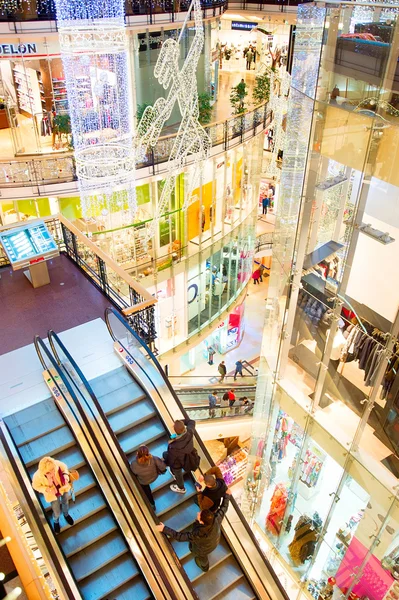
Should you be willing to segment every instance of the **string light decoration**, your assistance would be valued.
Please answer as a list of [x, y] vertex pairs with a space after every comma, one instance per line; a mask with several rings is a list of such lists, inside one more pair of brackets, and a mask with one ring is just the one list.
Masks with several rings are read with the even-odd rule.
[[290, 88], [291, 78], [288, 72], [284, 70], [281, 79], [274, 70], [270, 72], [270, 93], [269, 106], [273, 116], [273, 120], [269, 127], [273, 129], [273, 148], [271, 158], [267, 168], [267, 175], [271, 178], [276, 178], [279, 182], [281, 171], [281, 161], [278, 161], [278, 152], [284, 149], [286, 134], [284, 127], [284, 119], [287, 113], [288, 103], [288, 96]]
[[[204, 161], [209, 157], [212, 143], [210, 138], [199, 122], [199, 111], [196, 73], [204, 42], [204, 30], [200, 0], [192, 0], [190, 7], [177, 40], [169, 39], [164, 42], [160, 51], [154, 71], [154, 75], [165, 90], [170, 89], [166, 98], [158, 98], [153, 105], [146, 108], [139, 123], [137, 146], [138, 158], [150, 148], [154, 148], [160, 136], [163, 127], [177, 101], [181, 115], [180, 125], [167, 164], [167, 175], [153, 220], [147, 226], [145, 241], [146, 245], [153, 238], [160, 219], [167, 209], [170, 197], [175, 187], [176, 177], [182, 170], [188, 155], [194, 156], [194, 163], [184, 199], [183, 210], [194, 200], [193, 192], [200, 184]], [[180, 42], [192, 10], [194, 14], [195, 35], [182, 68], [179, 70]]]
[[[378, 108], [382, 109], [392, 116], [399, 117], [399, 110], [385, 100], [382, 100], [376, 97], [371, 97], [363, 100], [355, 107], [354, 111], [357, 111], [363, 108], [368, 106], [372, 106], [373, 110], [377, 110]], [[378, 116], [378, 113], [375, 114]]]
[[131, 88], [129, 82], [127, 37], [124, 20], [124, 0], [109, 0], [102, 2], [91, 0], [56, 0], [56, 10], [62, 59], [64, 67], [68, 101], [75, 152], [76, 168], [80, 191], [82, 211], [85, 218], [97, 217], [101, 214], [105, 216], [111, 212], [120, 211], [123, 225], [129, 224], [133, 220], [136, 210], [135, 177], [135, 156], [133, 144], [133, 122]]

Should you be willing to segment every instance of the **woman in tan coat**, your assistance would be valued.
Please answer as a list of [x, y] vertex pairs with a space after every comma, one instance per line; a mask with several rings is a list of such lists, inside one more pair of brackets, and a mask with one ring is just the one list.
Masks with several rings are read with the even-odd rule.
[[59, 520], [61, 512], [61, 508], [66, 521], [70, 525], [74, 525], [74, 520], [69, 514], [69, 500], [71, 487], [69, 470], [65, 464], [57, 460], [50, 457], [45, 457], [40, 460], [38, 467], [38, 471], [33, 475], [32, 485], [35, 490], [44, 495], [46, 502], [50, 503], [53, 511], [54, 529], [55, 533], [59, 533], [60, 529]]

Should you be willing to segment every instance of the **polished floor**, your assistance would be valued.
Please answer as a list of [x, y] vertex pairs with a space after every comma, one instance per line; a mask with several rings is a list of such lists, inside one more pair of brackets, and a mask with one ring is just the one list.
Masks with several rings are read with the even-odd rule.
[[0, 333], [0, 354], [4, 354], [31, 343], [36, 334], [45, 338], [50, 327], [56, 331], [63, 331], [103, 316], [105, 308], [110, 305], [106, 297], [100, 292], [93, 285], [67, 257], [61, 256], [48, 262], [51, 283], [40, 288], [34, 289], [22, 271], [13, 271], [11, 267], [0, 269], [0, 299], [2, 322]]

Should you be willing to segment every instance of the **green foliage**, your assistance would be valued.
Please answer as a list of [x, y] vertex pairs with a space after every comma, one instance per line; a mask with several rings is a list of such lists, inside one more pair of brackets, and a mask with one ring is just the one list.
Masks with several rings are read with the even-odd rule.
[[148, 106], [153, 106], [150, 104], [145, 102], [143, 103], [138, 105], [136, 114], [137, 122], [140, 122], [141, 119], [145, 110]]
[[65, 136], [68, 146], [69, 150], [73, 150], [73, 142], [71, 126], [70, 115], [66, 113], [62, 114], [59, 114], [54, 117], [53, 122], [53, 129], [60, 139], [62, 139], [62, 136]]
[[258, 105], [269, 100], [270, 94], [270, 72], [266, 70], [266, 72], [255, 77], [255, 85], [253, 89], [253, 94], [254, 104]]
[[199, 116], [199, 122], [203, 125], [210, 123], [212, 115], [212, 108], [210, 103], [211, 99], [211, 95], [205, 92], [198, 94]]
[[247, 107], [245, 101], [245, 99], [248, 94], [247, 86], [245, 82], [241, 81], [238, 85], [232, 87], [230, 95], [230, 102], [233, 110], [233, 114], [237, 115], [242, 114], [247, 111]]
[[69, 114], [59, 114], [54, 117], [53, 123], [54, 127], [58, 133], [62, 134], [67, 135], [71, 134], [71, 125], [70, 118]]

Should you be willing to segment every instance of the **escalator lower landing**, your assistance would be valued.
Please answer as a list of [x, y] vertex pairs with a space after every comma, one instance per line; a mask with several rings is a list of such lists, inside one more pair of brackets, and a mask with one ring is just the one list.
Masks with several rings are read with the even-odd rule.
[[[63, 462], [71, 469], [78, 469], [80, 477], [74, 484], [76, 504], [70, 503], [70, 513], [74, 520], [74, 526], [68, 526], [61, 514], [60, 520], [61, 532], [57, 538], [84, 600], [103, 600], [110, 598], [117, 600], [146, 600], [153, 597], [134, 559], [91, 469], [77, 443], [71, 430], [52, 399], [48, 399], [44, 401], [22, 410], [4, 419], [8, 429], [31, 479], [37, 469], [39, 460], [45, 456], [51, 456]], [[51, 505], [40, 495], [41, 504], [47, 515], [51, 516]]]
[[[161, 457], [168, 444], [168, 434], [158, 414], [152, 401], [123, 366], [89, 382], [115, 434], [122, 449], [131, 463], [138, 448], [142, 445], [148, 445], [151, 453]], [[224, 539], [210, 557], [210, 570], [204, 574], [196, 564], [187, 544], [174, 542], [173, 546], [200, 600], [219, 600], [223, 599], [250, 600], [256, 597], [243, 572]], [[172, 492], [169, 486], [174, 481], [169, 471], [160, 477], [151, 486], [155, 500], [157, 516], [169, 527], [181, 531], [187, 528], [195, 521], [199, 508], [194, 502], [196, 491], [190, 475], [185, 476], [185, 495]]]

